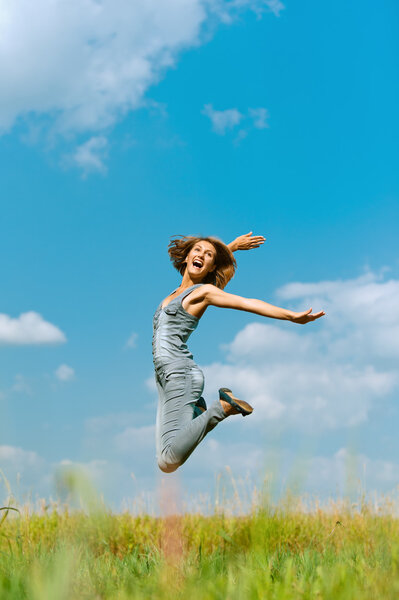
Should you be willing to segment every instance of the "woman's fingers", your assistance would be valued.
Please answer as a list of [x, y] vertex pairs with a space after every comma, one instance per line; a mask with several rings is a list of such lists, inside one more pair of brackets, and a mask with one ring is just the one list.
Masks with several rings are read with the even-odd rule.
[[251, 243], [262, 244], [265, 240], [266, 238], [262, 236], [252, 236], [250, 240]]
[[324, 311], [319, 311], [318, 313], [312, 314], [311, 313], [312, 308], [307, 314], [308, 316], [307, 315], [308, 320], [314, 321], [315, 320], [325, 315]]
[[323, 311], [318, 311], [320, 312], [313, 314], [315, 315], [311, 315], [315, 318], [313, 319], [316, 319], [320, 317], [325, 315], [325, 312]]
[[312, 314], [312, 308], [309, 309], [300, 313], [297, 313], [297, 317], [295, 318], [295, 322], [302, 324], [305, 324], [313, 321], [325, 315], [325, 311], [319, 311], [318, 313]]
[[260, 235], [252, 235], [252, 231], [249, 232], [238, 237], [236, 241], [238, 244], [238, 249], [244, 250], [256, 248], [263, 244], [266, 238]]
[[251, 231], [249, 232], [242, 237], [247, 237], [253, 239], [265, 240], [266, 238], [262, 235], [251, 235], [254, 233]]

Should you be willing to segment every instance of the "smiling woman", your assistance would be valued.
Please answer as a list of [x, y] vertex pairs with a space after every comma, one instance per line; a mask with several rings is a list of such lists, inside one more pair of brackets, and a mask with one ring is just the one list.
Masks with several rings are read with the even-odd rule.
[[200, 273], [203, 266], [203, 262], [197, 251], [204, 246], [205, 260], [211, 259], [214, 261], [212, 269], [202, 279], [202, 283], [211, 283], [222, 289], [223, 289], [234, 275], [236, 267], [236, 262], [231, 249], [215, 237], [200, 238], [200, 237], [187, 236], [172, 239], [168, 249], [170, 257], [174, 267], [183, 275], [190, 259], [188, 254], [192, 252], [197, 262], [193, 264], [194, 270]]
[[261, 300], [247, 298], [226, 293], [223, 289], [234, 275], [236, 262], [232, 253], [237, 250], [246, 250], [258, 247], [265, 242], [264, 236], [254, 236], [249, 232], [227, 245], [214, 237], [182, 237], [172, 239], [169, 245], [169, 253], [174, 266], [182, 276], [181, 285], [160, 303], [153, 318], [153, 356], [155, 375], [159, 396], [156, 431], [157, 459], [159, 468], [166, 473], [172, 472], [182, 465], [205, 436], [222, 420], [231, 415], [240, 414], [244, 416], [251, 414], [253, 409], [247, 402], [237, 399], [229, 388], [219, 388], [219, 399], [208, 408], [201, 395], [204, 387], [204, 377], [202, 371], [195, 363], [187, 345], [188, 338], [196, 328], [201, 317], [210, 305], [246, 311], [263, 316], [305, 324], [323, 316], [324, 312], [312, 314], [312, 309], [298, 313], [271, 305]]

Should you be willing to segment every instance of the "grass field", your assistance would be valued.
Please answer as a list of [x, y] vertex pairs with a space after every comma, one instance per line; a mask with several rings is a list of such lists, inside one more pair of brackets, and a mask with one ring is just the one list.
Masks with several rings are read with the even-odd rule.
[[206, 516], [199, 514], [171, 515], [163, 518], [143, 515], [113, 514], [97, 505], [89, 511], [44, 506], [34, 512], [27, 507], [21, 507], [20, 512], [3, 510], [0, 528], [0, 598], [43, 600], [156, 598], [223, 599], [357, 599], [397, 599], [399, 595], [399, 522], [394, 516], [394, 507], [387, 501], [378, 507], [363, 502], [355, 506], [343, 503], [305, 510], [301, 502], [291, 499], [274, 506], [265, 501], [246, 515], [234, 516], [221, 513]]

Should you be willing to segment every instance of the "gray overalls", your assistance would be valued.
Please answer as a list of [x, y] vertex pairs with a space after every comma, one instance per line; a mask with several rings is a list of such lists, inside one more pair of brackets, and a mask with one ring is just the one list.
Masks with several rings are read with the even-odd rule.
[[153, 357], [156, 381], [159, 397], [156, 425], [156, 449], [158, 465], [161, 470], [168, 473], [174, 471], [183, 464], [208, 432], [226, 417], [219, 400], [200, 415], [195, 403], [201, 398], [204, 385], [203, 372], [195, 363], [186, 343], [192, 332], [196, 329], [199, 319], [186, 311], [181, 304], [183, 299], [191, 292], [202, 284], [197, 284], [188, 288], [174, 299], [164, 309], [160, 303], [153, 317]]

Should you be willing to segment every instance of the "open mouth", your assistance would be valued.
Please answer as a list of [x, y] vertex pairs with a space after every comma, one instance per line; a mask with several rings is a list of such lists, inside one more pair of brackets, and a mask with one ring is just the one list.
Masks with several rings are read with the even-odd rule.
[[194, 259], [192, 264], [193, 264], [194, 267], [199, 269], [202, 268], [203, 264], [201, 260], [197, 259]]

